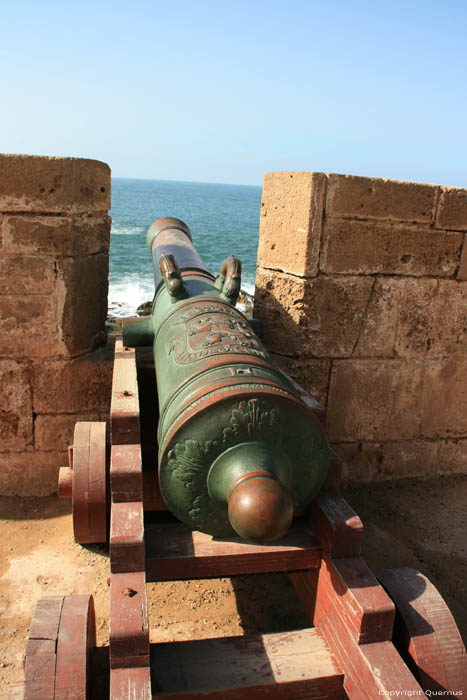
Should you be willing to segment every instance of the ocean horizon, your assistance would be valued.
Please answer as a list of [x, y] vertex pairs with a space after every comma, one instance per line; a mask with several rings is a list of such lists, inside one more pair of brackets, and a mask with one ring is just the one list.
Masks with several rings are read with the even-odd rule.
[[171, 216], [182, 219], [190, 228], [194, 244], [210, 271], [216, 274], [225, 258], [233, 254], [242, 261], [242, 288], [250, 294], [254, 294], [262, 187], [258, 186], [167, 180], [154, 180], [112, 177], [112, 217], [109, 283], [109, 313], [116, 317], [132, 315], [140, 304], [152, 299], [154, 292], [154, 276], [151, 256], [146, 246], [146, 232], [153, 221], [162, 217]]

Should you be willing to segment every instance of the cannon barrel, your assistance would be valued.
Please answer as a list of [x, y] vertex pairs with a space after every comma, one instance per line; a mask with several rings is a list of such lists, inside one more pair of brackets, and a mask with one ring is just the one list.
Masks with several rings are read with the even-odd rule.
[[159, 478], [162, 495], [170, 511], [190, 527], [221, 537], [237, 534], [247, 540], [258, 542], [274, 541], [286, 533], [294, 516], [302, 514], [318, 492], [325, 478], [329, 456], [327, 439], [317, 419], [300, 398], [290, 381], [272, 362], [267, 351], [244, 316], [235, 306], [240, 288], [241, 262], [233, 256], [224, 262], [216, 278], [210, 273], [193, 245], [189, 228], [177, 218], [164, 218], [154, 222], [148, 230], [147, 243], [153, 258], [156, 287], [151, 316], [123, 326], [124, 345], [153, 345], [159, 405], [158, 445]]

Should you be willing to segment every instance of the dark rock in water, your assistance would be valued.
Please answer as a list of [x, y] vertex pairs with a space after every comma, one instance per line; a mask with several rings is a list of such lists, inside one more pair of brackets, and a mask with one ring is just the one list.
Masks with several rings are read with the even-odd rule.
[[106, 328], [108, 335], [120, 335], [122, 332], [122, 319], [114, 317], [109, 315], [106, 321]]
[[254, 297], [248, 293], [241, 289], [238, 298], [237, 305], [244, 314], [248, 316], [253, 314], [254, 301]]
[[140, 316], [147, 316], [151, 314], [152, 308], [152, 300], [143, 303], [137, 308], [136, 313]]

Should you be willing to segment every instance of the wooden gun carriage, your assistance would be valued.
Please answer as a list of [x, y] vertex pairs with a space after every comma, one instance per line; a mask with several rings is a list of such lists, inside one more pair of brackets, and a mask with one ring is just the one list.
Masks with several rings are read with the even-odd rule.
[[[361, 557], [363, 524], [340, 494], [341, 462], [331, 451], [327, 475], [318, 496], [284, 536], [272, 543], [253, 544], [235, 536], [221, 537], [194, 530], [168, 516], [155, 473], [156, 454], [157, 396], [154, 359], [147, 349], [126, 347], [120, 339], [116, 340], [110, 422], [77, 422], [72, 446], [69, 451], [69, 466], [60, 471], [59, 494], [72, 499], [74, 539], [83, 544], [108, 541], [110, 553], [110, 647], [97, 649], [93, 596], [57, 596], [41, 599], [36, 606], [24, 655], [24, 698], [46, 700], [106, 698], [126, 700], [209, 698], [330, 698], [371, 699], [383, 696], [423, 696], [425, 691], [459, 694], [466, 690], [465, 649], [450, 611], [427, 577], [410, 569], [387, 570], [373, 574]], [[184, 580], [270, 572], [286, 572], [311, 619], [309, 628], [291, 632], [150, 644], [146, 582]], [[324, 410], [288, 377], [302, 403], [322, 422]], [[160, 511], [157, 521], [149, 517], [149, 511]]]

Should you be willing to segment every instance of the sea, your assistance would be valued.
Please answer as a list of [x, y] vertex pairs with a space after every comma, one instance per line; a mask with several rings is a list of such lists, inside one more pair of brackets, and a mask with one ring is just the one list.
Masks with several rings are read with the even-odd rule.
[[146, 232], [153, 221], [162, 217], [172, 216], [183, 220], [190, 228], [194, 244], [210, 271], [216, 275], [224, 259], [233, 254], [242, 261], [242, 288], [250, 294], [254, 293], [261, 198], [261, 187], [257, 186], [138, 179], [112, 178], [112, 216], [109, 287], [109, 315], [116, 317], [133, 315], [140, 304], [152, 300], [154, 293], [154, 276], [151, 255], [146, 245]]

